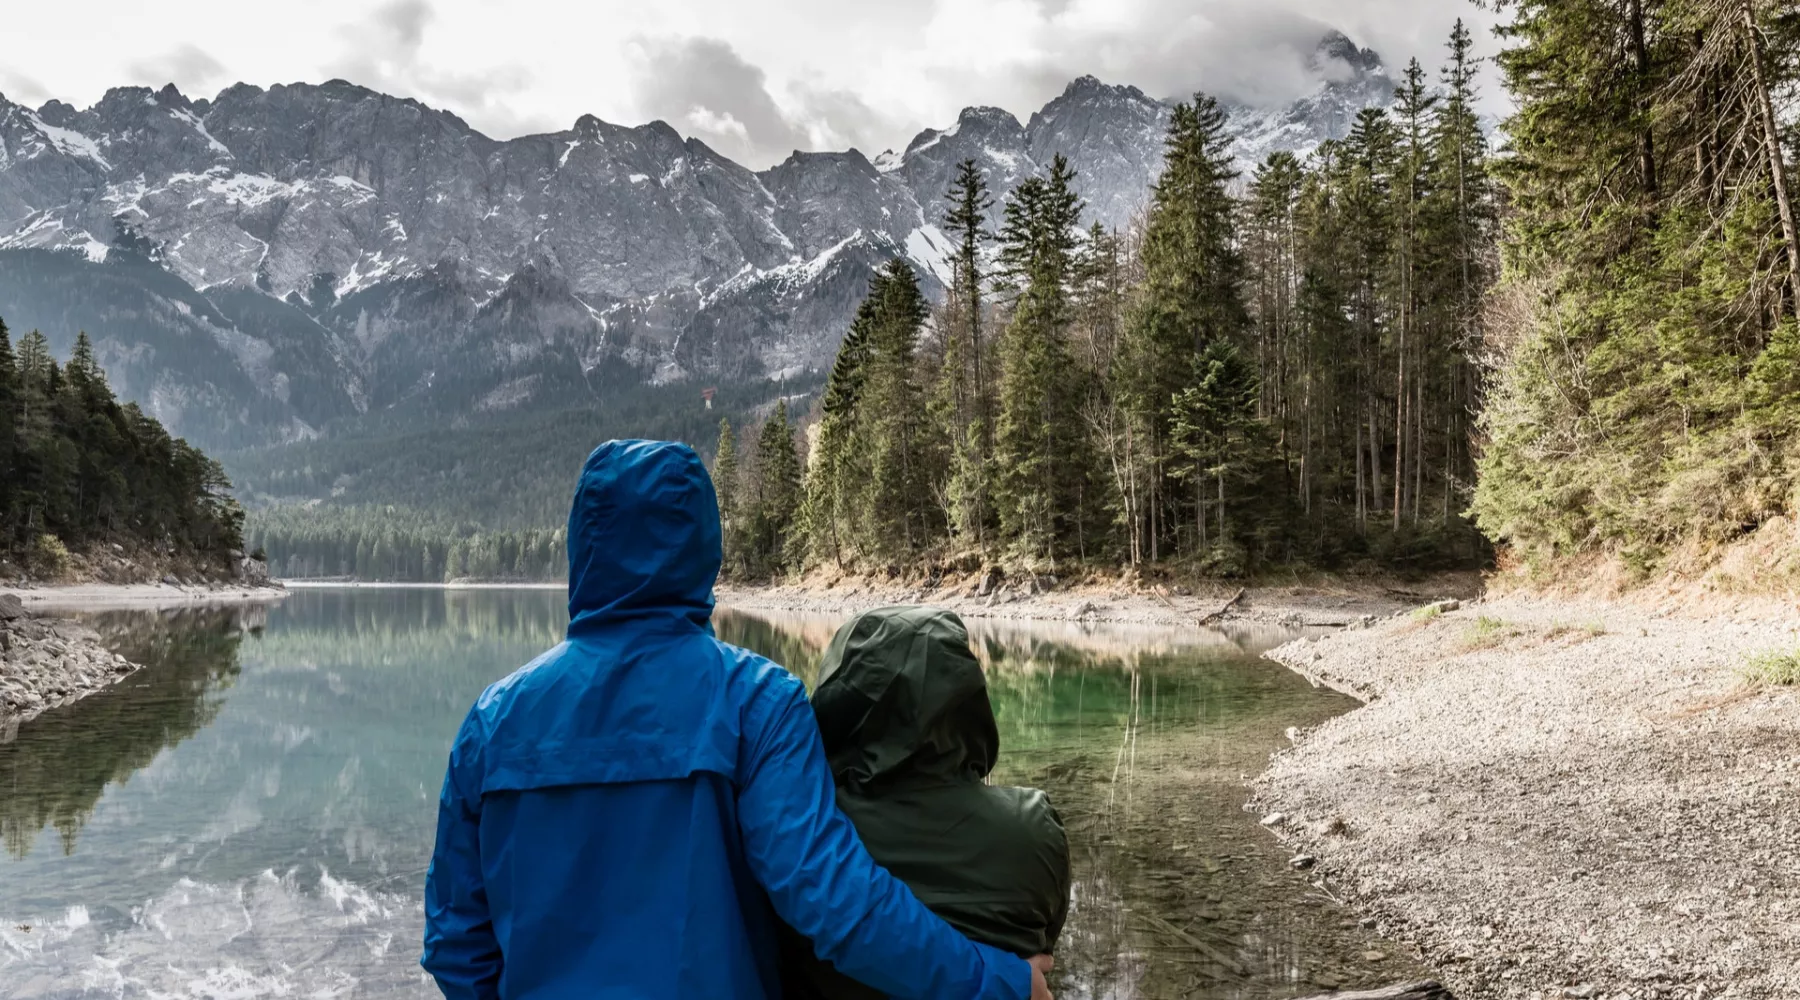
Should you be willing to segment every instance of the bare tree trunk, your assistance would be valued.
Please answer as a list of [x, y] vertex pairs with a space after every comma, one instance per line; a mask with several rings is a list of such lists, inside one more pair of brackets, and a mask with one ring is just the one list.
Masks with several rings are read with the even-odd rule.
[[1406, 480], [1405, 463], [1409, 421], [1407, 409], [1409, 400], [1407, 381], [1407, 328], [1410, 322], [1407, 307], [1403, 301], [1402, 310], [1401, 337], [1398, 354], [1398, 368], [1396, 402], [1396, 448], [1392, 516], [1392, 527], [1396, 532], [1400, 529], [1403, 505], [1403, 491]]
[[1226, 538], [1226, 514], [1225, 507], [1226, 503], [1225, 480], [1222, 465], [1217, 475], [1218, 526], [1217, 535], [1220, 545], [1224, 545]]
[[[1641, 110], [1648, 104], [1649, 96], [1644, 91], [1649, 82], [1650, 62], [1646, 38], [1646, 28], [1642, 0], [1630, 0], [1630, 21], [1631, 43], [1636, 63], [1640, 93], [1638, 102]], [[1654, 135], [1647, 121], [1641, 130], [1639, 140], [1639, 150], [1642, 179], [1646, 194], [1653, 198], [1659, 194], [1659, 187], [1655, 155]]]
[[1413, 413], [1413, 455], [1412, 466], [1414, 477], [1412, 492], [1412, 516], [1415, 526], [1420, 520], [1424, 479], [1426, 441], [1425, 436], [1424, 411], [1426, 371], [1422, 357], [1426, 352], [1421, 348], [1419, 352], [1421, 356], [1415, 381]]
[[1366, 409], [1369, 427], [1369, 465], [1371, 481], [1370, 510], [1379, 509], [1383, 493], [1381, 453], [1380, 455], [1381, 440], [1378, 425], [1379, 408], [1371, 398]]
[[1198, 535], [1198, 544], [1196, 555], [1203, 555], [1208, 545], [1205, 504], [1205, 482], [1203, 476], [1199, 475], [1200, 470], [1196, 466], [1195, 473], [1195, 483], [1196, 523]]
[[1764, 70], [1762, 40], [1757, 25], [1752, 0], [1740, 0], [1742, 19], [1756, 93], [1757, 111], [1764, 136], [1777, 204], [1783, 228], [1795, 314], [1800, 318], [1800, 236], [1787, 186], [1787, 170], [1775, 111]]

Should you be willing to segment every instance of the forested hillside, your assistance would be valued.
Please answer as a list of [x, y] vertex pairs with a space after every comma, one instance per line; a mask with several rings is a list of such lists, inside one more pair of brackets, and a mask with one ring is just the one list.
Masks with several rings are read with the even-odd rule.
[[76, 557], [108, 545], [107, 566], [130, 564], [145, 574], [171, 568], [214, 576], [236, 574], [241, 556], [243, 513], [219, 464], [169, 433], [135, 404], [118, 404], [85, 334], [78, 335], [68, 362], [59, 365], [38, 330], [21, 337], [16, 352], [4, 322], [0, 322], [0, 578], [23, 572], [45, 579], [59, 579], [74, 569]]
[[728, 516], [729, 568], [753, 577], [824, 563], [864, 569], [912, 566], [931, 559], [999, 558], [1047, 571], [1070, 565], [1164, 565], [1219, 575], [1291, 565], [1429, 568], [1478, 564], [1485, 546], [1467, 519], [1477, 457], [1471, 441], [1485, 296], [1495, 277], [1498, 197], [1477, 112], [1470, 36], [1459, 25], [1436, 79], [1415, 62], [1407, 70], [1392, 110], [1365, 109], [1345, 140], [1328, 142], [1306, 161], [1278, 152], [1243, 179], [1233, 166], [1226, 112], [1205, 94], [1175, 108], [1166, 139], [1166, 167], [1146, 215], [1125, 231], [1085, 225], [1080, 176], [1060, 157], [1007, 196], [997, 233], [985, 225], [992, 200], [974, 163], [965, 163], [947, 194], [940, 225], [954, 246], [948, 301], [931, 309], [910, 266], [897, 261], [875, 277], [823, 391], [804, 484], [784, 413], [763, 426], [753, 453], [722, 445], [718, 477]]
[[1596, 549], [1620, 552], [1645, 572], [1678, 548], [1726, 541], [1794, 510], [1800, 499], [1795, 431], [1800, 430], [1800, 242], [1795, 216], [1796, 86], [1800, 86], [1800, 12], [1781, 0], [1645, 0], [1628, 4], [1514, 0], [1501, 67], [1521, 109], [1508, 125], [1512, 149], [1503, 166], [1515, 215], [1508, 227], [1506, 274], [1491, 332], [1503, 357], [1482, 423], [1486, 445], [1474, 507], [1482, 529], [1534, 558]]
[[718, 420], [725, 415], [741, 421], [769, 407], [771, 398], [785, 393], [805, 404], [807, 385], [761, 382], [719, 387], [709, 408], [695, 386], [602, 385], [587, 407], [492, 417], [471, 426], [455, 422], [432, 427], [368, 417], [360, 433], [226, 455], [252, 508], [247, 543], [269, 553], [271, 573], [288, 578], [346, 577], [409, 582], [440, 582], [447, 579], [560, 580], [567, 570], [560, 535], [576, 478], [589, 451], [602, 440], [621, 436], [690, 441], [710, 451]]
[[[686, 410], [669, 435], [717, 445], [716, 474], [727, 524], [727, 573], [757, 579], [822, 566], [877, 572], [992, 561], [1041, 570], [1134, 567], [1228, 576], [1290, 567], [1424, 569], [1483, 564], [1497, 542], [1533, 564], [1584, 552], [1615, 556], [1642, 573], [1794, 515], [1800, 492], [1793, 442], [1800, 423], [1800, 236], [1791, 153], [1800, 136], [1800, 13], [1774, 0], [1506, 0], [1501, 67], [1516, 108], [1497, 151], [1481, 126], [1472, 39], [1459, 25], [1437, 70], [1409, 65], [1389, 106], [1363, 110], [1348, 133], [1303, 158], [1276, 152], [1243, 177], [1233, 160], [1228, 112], [1202, 94], [1170, 114], [1163, 173], [1144, 212], [1125, 227], [1103, 228], [1088, 217], [1080, 172], [1059, 156], [997, 196], [976, 164], [964, 161], [932, 213], [950, 252], [930, 279], [899, 259], [875, 274], [822, 389], [773, 410], [750, 389], [712, 413]], [[509, 525], [384, 514], [374, 487], [338, 514], [336, 547], [305, 558], [308, 572], [350, 573], [398, 559], [411, 579], [464, 571], [521, 577], [560, 570], [538, 557], [547, 533], [503, 532], [559, 524], [566, 484], [460, 469], [458, 481], [409, 479], [369, 460], [406, 496], [519, 494], [529, 519]], [[312, 529], [292, 519], [267, 537], [287, 552]], [[397, 451], [429, 453], [429, 430]], [[725, 417], [719, 436], [699, 424]]]

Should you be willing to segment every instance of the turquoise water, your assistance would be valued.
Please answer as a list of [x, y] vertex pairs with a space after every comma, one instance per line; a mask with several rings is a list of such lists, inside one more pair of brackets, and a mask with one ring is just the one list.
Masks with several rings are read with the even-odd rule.
[[[298, 591], [271, 608], [91, 616], [110, 643], [150, 667], [120, 686], [26, 724], [0, 755], [0, 996], [11, 998], [133, 997], [211, 1000], [436, 996], [416, 968], [422, 893], [447, 742], [481, 688], [558, 640], [565, 621], [560, 593], [524, 590], [343, 589]], [[1068, 822], [1077, 871], [1074, 910], [1060, 955], [1062, 997], [1289, 997], [1319, 986], [1398, 979], [1396, 961], [1360, 958], [1374, 945], [1284, 865], [1285, 856], [1241, 809], [1243, 774], [1255, 772], [1287, 726], [1313, 724], [1349, 706], [1251, 654], [1280, 636], [1051, 626], [997, 629], [972, 622], [1002, 729], [1000, 780], [1049, 788]], [[808, 678], [836, 620], [721, 614], [720, 636], [769, 654]]]

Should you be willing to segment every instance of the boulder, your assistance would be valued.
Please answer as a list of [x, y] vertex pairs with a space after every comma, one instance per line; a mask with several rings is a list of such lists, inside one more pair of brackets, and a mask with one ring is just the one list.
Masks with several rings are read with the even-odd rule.
[[25, 610], [22, 600], [15, 594], [0, 594], [0, 621], [11, 621], [27, 617], [29, 613]]
[[982, 576], [976, 596], [981, 597], [989, 597], [999, 586], [1004, 577], [1001, 571], [997, 568], [990, 568]]

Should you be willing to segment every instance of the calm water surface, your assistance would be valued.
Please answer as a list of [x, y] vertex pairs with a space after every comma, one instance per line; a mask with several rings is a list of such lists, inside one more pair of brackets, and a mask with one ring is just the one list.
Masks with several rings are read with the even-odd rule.
[[[114, 689], [26, 724], [0, 755], [0, 997], [225, 1000], [436, 996], [417, 968], [422, 891], [447, 743], [479, 690], [559, 639], [566, 620], [559, 592], [516, 590], [300, 590], [272, 609], [104, 614], [91, 618], [113, 645], [151, 667]], [[1002, 732], [1002, 763], [995, 780], [1048, 788], [1067, 821], [1075, 857], [1074, 905], [1060, 954], [1060, 997], [1281, 997], [1405, 978], [1409, 968], [1285, 864], [1285, 855], [1241, 808], [1244, 783], [1293, 725], [1311, 725], [1351, 706], [1253, 655], [1283, 636], [1061, 626], [995, 627], [972, 621]], [[771, 656], [809, 680], [837, 620], [720, 614], [720, 636]]]

